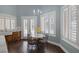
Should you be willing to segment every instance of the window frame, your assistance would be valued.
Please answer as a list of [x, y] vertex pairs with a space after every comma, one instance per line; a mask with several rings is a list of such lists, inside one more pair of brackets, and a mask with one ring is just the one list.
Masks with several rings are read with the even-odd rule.
[[[27, 31], [27, 35], [30, 34], [31, 34], [31, 19], [34, 20], [34, 26], [35, 24], [34, 31], [35, 32], [34, 37], [36, 35], [36, 31], [37, 21], [37, 17], [35, 16], [21, 16], [22, 22], [22, 26], [23, 24], [23, 20], [26, 19], [27, 21], [27, 26], [28, 24]], [[23, 31], [22, 30], [23, 34], [23, 38], [27, 38], [27, 36], [24, 36], [24, 29], [22, 29]], [[24, 27], [24, 26], [23, 25], [23, 27]]]
[[[15, 26], [16, 24], [16, 16], [5, 14], [0, 14], [0, 19], [2, 16], [2, 18], [4, 22], [4, 27], [3, 25], [4, 29], [2, 30], [3, 32], [7, 31], [5, 32], [12, 31], [16, 30], [16, 25], [14, 29], [11, 29], [11, 24], [12, 26], [11, 21], [11, 20], [15, 20]], [[7, 23], [7, 18], [9, 21], [8, 22], [10, 23]], [[7, 29], [7, 25], [9, 25], [8, 27]], [[1, 33], [1, 29], [0, 31]]]
[[[61, 29], [63, 29], [64, 30], [64, 9], [67, 8], [69, 9], [68, 12], [69, 14], [68, 14], [68, 24], [67, 25], [68, 25], [68, 37], [66, 39], [64, 31], [61, 34], [63, 36], [63, 40], [65, 40], [66, 41], [67, 40], [67, 42], [69, 41], [71, 44], [75, 44], [77, 47], [78, 44], [77, 41], [78, 39], [77, 39], [77, 32], [76, 32], [76, 40], [74, 41], [74, 40], [73, 41], [71, 36], [72, 36], [72, 33], [71, 30], [72, 30], [71, 27], [73, 25], [71, 24], [73, 22], [71, 18], [72, 18], [72, 11], [71, 8], [73, 8], [74, 5], [67, 5], [67, 6], [64, 6], [61, 8], [62, 10], [61, 12], [62, 12], [62, 15], [63, 17], [62, 17], [62, 20], [63, 21], [61, 26], [62, 26]], [[78, 14], [75, 16], [74, 17], [78, 17]], [[76, 18], [76, 23], [77, 23], [77, 18]], [[78, 24], [76, 24], [76, 29]], [[77, 10], [75, 12], [78, 12]], [[76, 6], [77, 7], [77, 6]], [[63, 11], [63, 12], [62, 11]], [[76, 30], [77, 31], [77, 30]]]
[[[41, 22], [41, 28], [44, 27], [42, 30], [42, 32], [43, 30], [45, 34], [50, 34], [48, 35], [56, 36], [56, 11], [52, 11], [45, 13], [40, 16]], [[50, 21], [50, 17], [53, 17], [55, 21], [54, 26], [55, 28], [52, 30], [51, 30], [50, 26], [51, 27]], [[48, 27], [48, 33], [45, 32], [45, 18], [47, 15], [48, 19], [47, 17], [48, 21], [48, 25], [47, 23]], [[44, 24], [42, 26], [42, 17], [43, 19], [44, 23], [43, 21]], [[49, 30], [54, 31], [53, 35], [51, 32], [49, 32], [51, 31]]]

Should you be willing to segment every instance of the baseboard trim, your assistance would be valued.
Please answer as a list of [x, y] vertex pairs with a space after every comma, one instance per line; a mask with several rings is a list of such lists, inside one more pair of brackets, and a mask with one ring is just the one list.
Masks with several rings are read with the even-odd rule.
[[79, 46], [67, 40], [63, 40], [65, 39], [62, 40], [69, 44], [75, 48], [79, 50]]
[[49, 41], [47, 42], [50, 43], [60, 47], [65, 53], [70, 53], [60, 44], [55, 42]]
[[59, 47], [66, 53], [70, 53], [60, 44]]
[[53, 44], [57, 46], [59, 46], [59, 44], [51, 41], [48, 41], [48, 43]]

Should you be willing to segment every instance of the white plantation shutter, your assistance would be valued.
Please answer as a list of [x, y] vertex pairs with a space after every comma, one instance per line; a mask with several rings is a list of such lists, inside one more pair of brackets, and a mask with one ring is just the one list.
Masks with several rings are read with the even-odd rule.
[[77, 38], [76, 39], [77, 29], [77, 17], [78, 15], [77, 12], [78, 14], [77, 10], [77, 6], [73, 6], [75, 5], [71, 6], [64, 6], [63, 9], [63, 36], [69, 40], [73, 42], [76, 42]]
[[77, 28], [77, 6], [71, 6], [69, 7], [71, 12], [70, 14], [71, 18], [71, 22], [70, 26], [71, 24], [70, 30], [71, 34], [69, 35], [71, 35], [70, 40], [74, 41], [75, 42], [76, 42], [76, 38], [77, 30], [76, 32]]
[[54, 18], [51, 17], [49, 21], [51, 22], [49, 22], [50, 26], [50, 32], [49, 30], [50, 34], [54, 34], [53, 28], [54, 29], [55, 29], [54, 24]]
[[65, 38], [68, 38], [69, 34], [68, 36], [69, 30], [69, 8], [67, 6], [63, 11], [63, 34]]
[[56, 12], [54, 11], [50, 12], [44, 14], [40, 16], [41, 22], [41, 26], [42, 32], [47, 33], [54, 35], [56, 35]]
[[49, 16], [49, 29], [50, 27], [49, 33], [55, 35], [56, 33], [56, 12], [54, 11], [50, 13]]

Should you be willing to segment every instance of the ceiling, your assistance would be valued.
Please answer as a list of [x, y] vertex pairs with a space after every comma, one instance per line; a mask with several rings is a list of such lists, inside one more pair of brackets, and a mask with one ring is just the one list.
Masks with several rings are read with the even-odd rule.
[[28, 16], [31, 15], [29, 16], [33, 15], [33, 11], [34, 9], [38, 9], [43, 12], [47, 12], [48, 11], [53, 10], [60, 7], [62, 5], [17, 5], [16, 7], [17, 11], [16, 9], [18, 15]]

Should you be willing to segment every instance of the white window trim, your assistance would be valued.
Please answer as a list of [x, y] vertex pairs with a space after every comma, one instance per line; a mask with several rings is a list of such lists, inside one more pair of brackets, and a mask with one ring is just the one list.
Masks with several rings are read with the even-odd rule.
[[[55, 33], [53, 34], [50, 33], [50, 23], [48, 19], [48, 33], [45, 33], [45, 20], [44, 23], [44, 33], [49, 35], [52, 36], [56, 36], [56, 16], [56, 11], [51, 11], [46, 13], [45, 13], [40, 16], [41, 17], [48, 16], [49, 18], [49, 14], [51, 17], [51, 14], [55, 16], [53, 16], [55, 19], [55, 27], [54, 31]], [[41, 21], [42, 23], [42, 20]]]
[[[63, 30], [62, 25], [61, 23], [61, 35], [62, 40], [63, 40], [71, 45], [76, 48], [79, 49], [79, 45], [77, 41], [78, 39], [77, 37], [76, 42], [74, 42], [70, 39], [64, 37], [63, 35], [62, 28]], [[63, 18], [61, 15], [61, 21], [62, 23]], [[61, 10], [61, 13], [63, 10], [62, 9], [65, 7], [62, 7]], [[68, 7], [67, 5], [66, 7]], [[78, 10], [78, 12], [79, 12], [79, 11]], [[62, 14], [62, 15], [63, 15], [64, 14]], [[79, 17], [79, 14], [78, 15]], [[77, 23], [77, 25], [78, 25], [78, 24]], [[77, 36], [77, 33], [76, 34]]]

